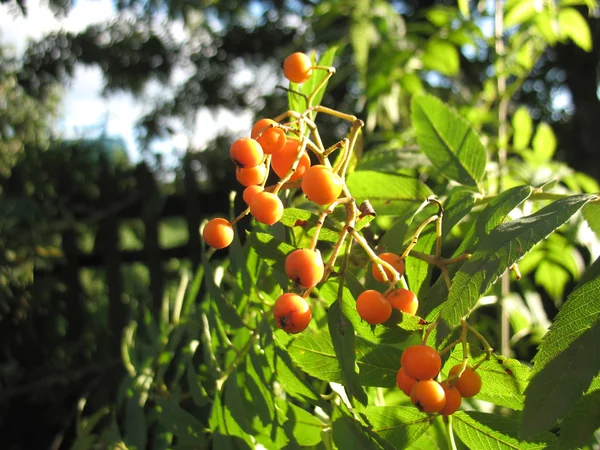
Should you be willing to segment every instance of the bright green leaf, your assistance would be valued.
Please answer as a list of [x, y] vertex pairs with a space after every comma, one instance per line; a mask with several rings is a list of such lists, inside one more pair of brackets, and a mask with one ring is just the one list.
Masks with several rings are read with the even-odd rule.
[[412, 443], [416, 441], [431, 425], [431, 417], [426, 414], [419, 412], [415, 407], [393, 406], [381, 407], [373, 406], [369, 406], [361, 413], [370, 425], [372, 430], [394, 445], [395, 448], [406, 448]]
[[414, 97], [412, 103], [412, 119], [417, 135], [417, 140], [421, 149], [441, 172], [445, 176], [462, 184], [477, 187], [485, 172], [486, 162], [486, 151], [475, 132], [465, 120], [438, 99], [432, 96], [424, 95]]
[[436, 71], [447, 76], [454, 76], [459, 72], [460, 66], [460, 61], [457, 48], [452, 44], [444, 40], [433, 38], [426, 43], [423, 56], [422, 57], [424, 68]]
[[548, 124], [542, 122], [538, 125], [537, 130], [533, 139], [532, 144], [534, 152], [534, 159], [536, 163], [546, 163], [552, 159], [556, 150], [557, 143], [556, 138], [552, 129]]
[[504, 23], [505, 27], [509, 28], [518, 25], [527, 21], [534, 17], [538, 12], [536, 8], [536, 4], [535, 0], [523, 0], [512, 3], [514, 6], [507, 11], [505, 16]]
[[533, 132], [533, 123], [530, 114], [525, 106], [520, 106], [512, 117], [512, 124], [514, 132], [513, 137], [513, 148], [518, 151], [526, 149], [529, 145]]
[[589, 26], [584, 17], [575, 8], [561, 8], [558, 15], [558, 20], [561, 34], [566, 37], [570, 38], [575, 44], [587, 52], [592, 51], [592, 38]]

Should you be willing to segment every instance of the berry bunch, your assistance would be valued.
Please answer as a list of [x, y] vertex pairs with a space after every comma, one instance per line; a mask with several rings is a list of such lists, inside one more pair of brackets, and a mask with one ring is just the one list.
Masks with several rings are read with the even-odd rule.
[[411, 401], [420, 411], [428, 413], [437, 413], [447, 416], [457, 411], [463, 398], [473, 397], [479, 393], [482, 385], [481, 377], [476, 373], [476, 367], [471, 368], [466, 365], [467, 360], [454, 366], [450, 370], [447, 378], [440, 383], [435, 380], [441, 369], [441, 358], [439, 353], [433, 348], [424, 344], [407, 347], [401, 355], [401, 366], [397, 374], [396, 381], [397, 385], [406, 395], [410, 397]]

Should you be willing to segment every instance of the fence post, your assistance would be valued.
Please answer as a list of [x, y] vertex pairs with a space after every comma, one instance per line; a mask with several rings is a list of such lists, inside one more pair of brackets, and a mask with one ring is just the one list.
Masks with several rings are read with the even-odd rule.
[[202, 242], [201, 242], [199, 230], [201, 220], [200, 207], [198, 203], [198, 188], [194, 172], [191, 165], [191, 159], [188, 154], [184, 159], [184, 179], [185, 201], [185, 215], [188, 228], [188, 246], [190, 259], [192, 263], [194, 273], [200, 264], [200, 258]]
[[162, 301], [164, 293], [164, 277], [160, 252], [159, 233], [160, 218], [163, 202], [158, 189], [153, 175], [145, 163], [140, 163], [136, 169], [136, 177], [142, 205], [141, 212], [145, 230], [144, 237], [144, 248], [146, 263], [149, 271], [150, 279], [150, 291], [152, 302], [153, 314], [156, 319], [160, 317]]
[[[108, 299], [109, 303], [108, 310], [108, 322], [112, 337], [113, 350], [119, 351], [119, 347], [123, 331], [129, 319], [129, 308], [122, 302], [123, 284], [121, 273], [121, 260], [119, 252], [119, 227], [118, 218], [115, 213], [109, 213], [100, 219], [95, 245], [97, 250], [102, 256], [108, 290]], [[101, 193], [100, 204], [103, 209], [107, 209], [119, 200], [119, 195], [115, 175], [111, 169], [110, 164], [105, 157], [101, 157], [100, 162], [101, 168], [100, 183]]]

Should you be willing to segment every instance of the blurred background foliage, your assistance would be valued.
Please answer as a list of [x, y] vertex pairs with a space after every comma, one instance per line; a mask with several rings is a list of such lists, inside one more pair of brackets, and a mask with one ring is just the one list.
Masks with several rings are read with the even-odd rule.
[[[575, 1], [538, 3], [529, 0], [505, 2], [504, 44], [500, 50], [494, 38], [494, 6], [491, 2], [410, 0], [402, 1], [362, 0], [304, 0], [242, 1], [118, 0], [114, 21], [90, 26], [80, 33], [56, 32], [30, 44], [21, 59], [13, 56], [10, 49], [0, 48], [0, 427], [4, 449], [69, 448], [76, 436], [86, 436], [78, 419], [84, 397], [90, 411], [101, 411], [124, 389], [120, 339], [129, 322], [144, 324], [149, 347], [160, 330], [175, 328], [161, 320], [165, 299], [177, 298], [180, 275], [200, 266], [199, 223], [208, 216], [230, 213], [229, 191], [239, 190], [226, 152], [233, 136], [222, 136], [202, 150], [190, 147], [176, 168], [166, 170], [160, 158], [152, 153], [152, 142], [170, 140], [174, 119], [193, 127], [211, 127], [195, 120], [198, 109], [251, 111], [254, 117], [274, 116], [288, 108], [280, 72], [281, 61], [292, 51], [338, 47], [335, 75], [322, 102], [365, 119], [366, 127], [362, 142], [362, 167], [394, 172], [418, 170], [434, 191], [444, 195], [447, 184], [432, 167], [422, 167], [414, 157], [414, 132], [410, 126], [410, 100], [416, 93], [431, 92], [456, 108], [482, 135], [491, 153], [509, 147], [504, 188], [523, 183], [541, 185], [554, 178], [557, 187], [577, 192], [598, 192], [597, 144], [600, 140], [598, 85], [600, 25], [595, 4]], [[146, 99], [151, 108], [138, 125], [142, 163], [129, 162], [120, 140], [105, 136], [70, 141], [62, 139], [55, 126], [61, 97], [77, 65], [98, 66], [102, 70], [106, 92], [129, 92], [142, 99], [149, 83], [159, 84], [164, 95]], [[511, 317], [516, 355], [528, 360], [568, 289], [597, 250], [596, 244], [569, 228], [542, 244], [522, 262], [524, 278]], [[330, 143], [341, 139], [346, 130], [323, 118], [323, 140]], [[171, 21], [183, 21], [188, 38], [179, 41], [169, 32]], [[49, 0], [56, 15], [69, 15], [71, 1]], [[511, 128], [498, 138], [499, 114], [503, 107]], [[481, 316], [480, 325], [495, 334], [494, 316]], [[1, 0], [27, 15], [25, 0]], [[112, 416], [109, 430], [123, 429], [123, 416]], [[174, 68], [185, 68], [185, 81], [174, 83]], [[495, 73], [504, 73], [505, 89], [500, 93]], [[376, 226], [386, 229], [383, 218]], [[199, 399], [204, 393], [191, 391]]]

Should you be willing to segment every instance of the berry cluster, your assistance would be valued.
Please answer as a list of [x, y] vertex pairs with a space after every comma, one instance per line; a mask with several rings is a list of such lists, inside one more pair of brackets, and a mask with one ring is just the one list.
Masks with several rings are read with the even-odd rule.
[[482, 385], [482, 380], [475, 370], [462, 363], [451, 368], [447, 379], [440, 383], [433, 379], [438, 376], [441, 369], [441, 357], [435, 349], [424, 344], [410, 346], [405, 349], [401, 357], [401, 365], [396, 378], [397, 385], [406, 395], [410, 396], [412, 403], [421, 411], [427, 413], [438, 413], [444, 415], [450, 415], [457, 411], [463, 398], [469, 398], [478, 394]]

